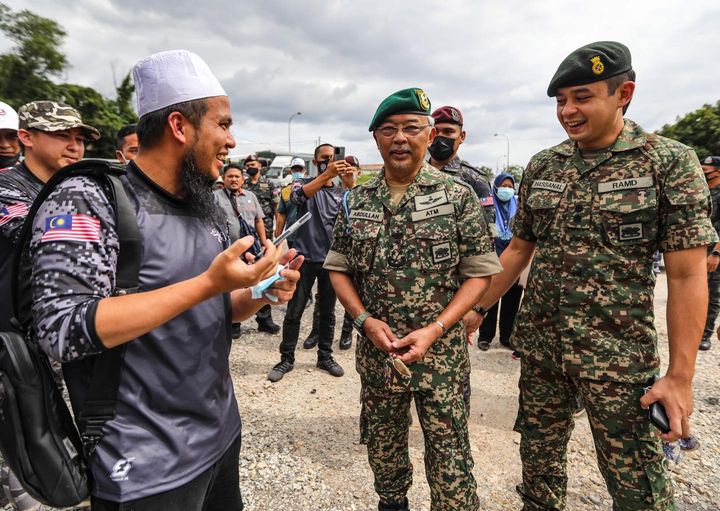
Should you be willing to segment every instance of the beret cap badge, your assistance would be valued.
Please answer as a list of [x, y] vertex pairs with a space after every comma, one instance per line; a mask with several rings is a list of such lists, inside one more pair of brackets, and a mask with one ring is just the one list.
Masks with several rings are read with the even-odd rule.
[[428, 98], [424, 90], [420, 89], [415, 89], [415, 92], [418, 98], [420, 105], [423, 109], [428, 110], [430, 109], [430, 103]]
[[605, 68], [604, 64], [601, 61], [601, 60], [600, 56], [596, 56], [591, 59], [592, 67], [592, 72], [597, 75], [599, 75], [603, 73]]

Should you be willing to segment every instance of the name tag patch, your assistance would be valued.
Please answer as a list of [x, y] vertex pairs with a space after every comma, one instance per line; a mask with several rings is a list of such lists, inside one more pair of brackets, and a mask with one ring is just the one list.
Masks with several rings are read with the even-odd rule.
[[562, 193], [566, 187], [566, 183], [562, 182], [556, 182], [544, 180], [535, 180], [532, 184], [531, 189], [540, 189], [552, 191]]
[[441, 216], [450, 215], [454, 214], [454, 206], [451, 204], [446, 204], [422, 211], [411, 212], [411, 218], [413, 222], [418, 222], [427, 219]]
[[349, 219], [367, 220], [375, 222], [382, 222], [383, 218], [382, 212], [378, 212], [361, 210], [352, 210], [349, 216]]
[[643, 237], [643, 227], [642, 223], [634, 223], [630, 224], [624, 224], [619, 226], [619, 237], [620, 241], [628, 241], [640, 239]]
[[451, 250], [449, 241], [435, 245], [432, 246], [432, 258], [434, 263], [439, 263], [451, 259]]
[[428, 209], [438, 205], [444, 204], [448, 202], [448, 199], [445, 190], [441, 190], [427, 195], [417, 196], [414, 198], [415, 204], [415, 210], [420, 211]]
[[598, 183], [598, 193], [605, 193], [615, 191], [644, 188], [648, 188], [653, 186], [653, 177], [641, 177], [639, 178], [632, 178], [620, 180]]

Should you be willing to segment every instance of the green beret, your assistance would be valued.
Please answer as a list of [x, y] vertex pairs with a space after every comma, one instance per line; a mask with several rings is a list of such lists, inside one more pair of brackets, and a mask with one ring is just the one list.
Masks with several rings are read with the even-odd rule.
[[373, 131], [376, 127], [391, 115], [400, 114], [413, 114], [430, 115], [431, 109], [431, 103], [425, 92], [419, 88], [408, 88], [396, 92], [384, 99], [378, 107], [373, 117], [369, 127], [369, 131]]
[[584, 46], [574, 51], [563, 60], [550, 82], [547, 91], [548, 96], [555, 97], [559, 88], [594, 83], [626, 72], [632, 69], [630, 50], [622, 43], [611, 41], [599, 41]]

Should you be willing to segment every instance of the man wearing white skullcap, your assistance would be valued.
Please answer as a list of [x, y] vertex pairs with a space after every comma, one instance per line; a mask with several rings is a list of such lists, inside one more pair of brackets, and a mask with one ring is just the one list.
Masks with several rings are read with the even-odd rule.
[[[118, 243], [114, 210], [103, 188], [90, 178], [72, 178], [62, 184], [39, 209], [31, 245], [34, 295], [44, 297], [33, 309], [37, 335], [50, 357], [63, 361], [70, 396], [76, 410], [87, 391], [87, 364], [76, 362], [119, 345], [125, 349], [114, 417], [105, 423], [91, 462], [93, 510], [238, 511], [243, 509], [238, 476], [241, 424], [228, 363], [231, 324], [252, 316], [264, 304], [286, 303], [294, 292], [302, 259], [292, 250], [283, 255], [268, 241], [264, 258], [250, 265], [241, 258], [254, 241], [250, 236], [229, 245], [228, 224], [215, 204], [211, 188], [234, 141], [229, 129], [232, 122], [228, 96], [201, 57], [183, 50], [156, 53], [138, 62], [132, 71], [137, 95], [139, 152], [121, 179], [136, 212], [142, 243], [139, 292], [122, 296], [113, 296]], [[80, 242], [43, 235], [58, 215], [88, 218], [97, 228], [92, 237]], [[267, 291], [275, 298], [253, 299], [249, 287], [274, 274], [279, 263], [288, 265], [280, 274], [285, 277]]]

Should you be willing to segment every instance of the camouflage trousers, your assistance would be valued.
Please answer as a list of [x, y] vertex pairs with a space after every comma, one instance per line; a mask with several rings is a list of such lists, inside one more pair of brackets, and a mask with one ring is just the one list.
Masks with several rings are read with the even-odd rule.
[[705, 340], [710, 340], [715, 331], [715, 326], [717, 318], [720, 313], [720, 268], [714, 272], [708, 274], [708, 287], [709, 295], [708, 310], [705, 327], [702, 339]]
[[643, 385], [568, 378], [562, 373], [528, 362], [523, 358], [519, 386], [519, 410], [514, 430], [521, 434], [522, 484], [517, 487], [524, 503], [523, 511], [564, 510], [566, 505], [567, 465], [567, 445], [574, 427], [574, 412], [577, 407], [577, 395], [583, 399], [593, 435], [598, 465], [613, 501], [613, 511], [648, 510], [675, 510], [672, 485], [667, 472], [661, 444], [647, 418], [647, 412], [640, 407], [639, 401], [643, 393]]
[[425, 459], [425, 470], [431, 494], [431, 511], [474, 511], [480, 509], [476, 482], [472, 474], [474, 463], [471, 457], [466, 413], [460, 384], [448, 384], [424, 391], [390, 392], [382, 388], [363, 385], [361, 391], [361, 443], [367, 445], [369, 463], [374, 475], [374, 486], [382, 504], [402, 503], [411, 485], [413, 468], [409, 458], [408, 447], [409, 430], [412, 420], [410, 407], [413, 398], [424, 435]]

